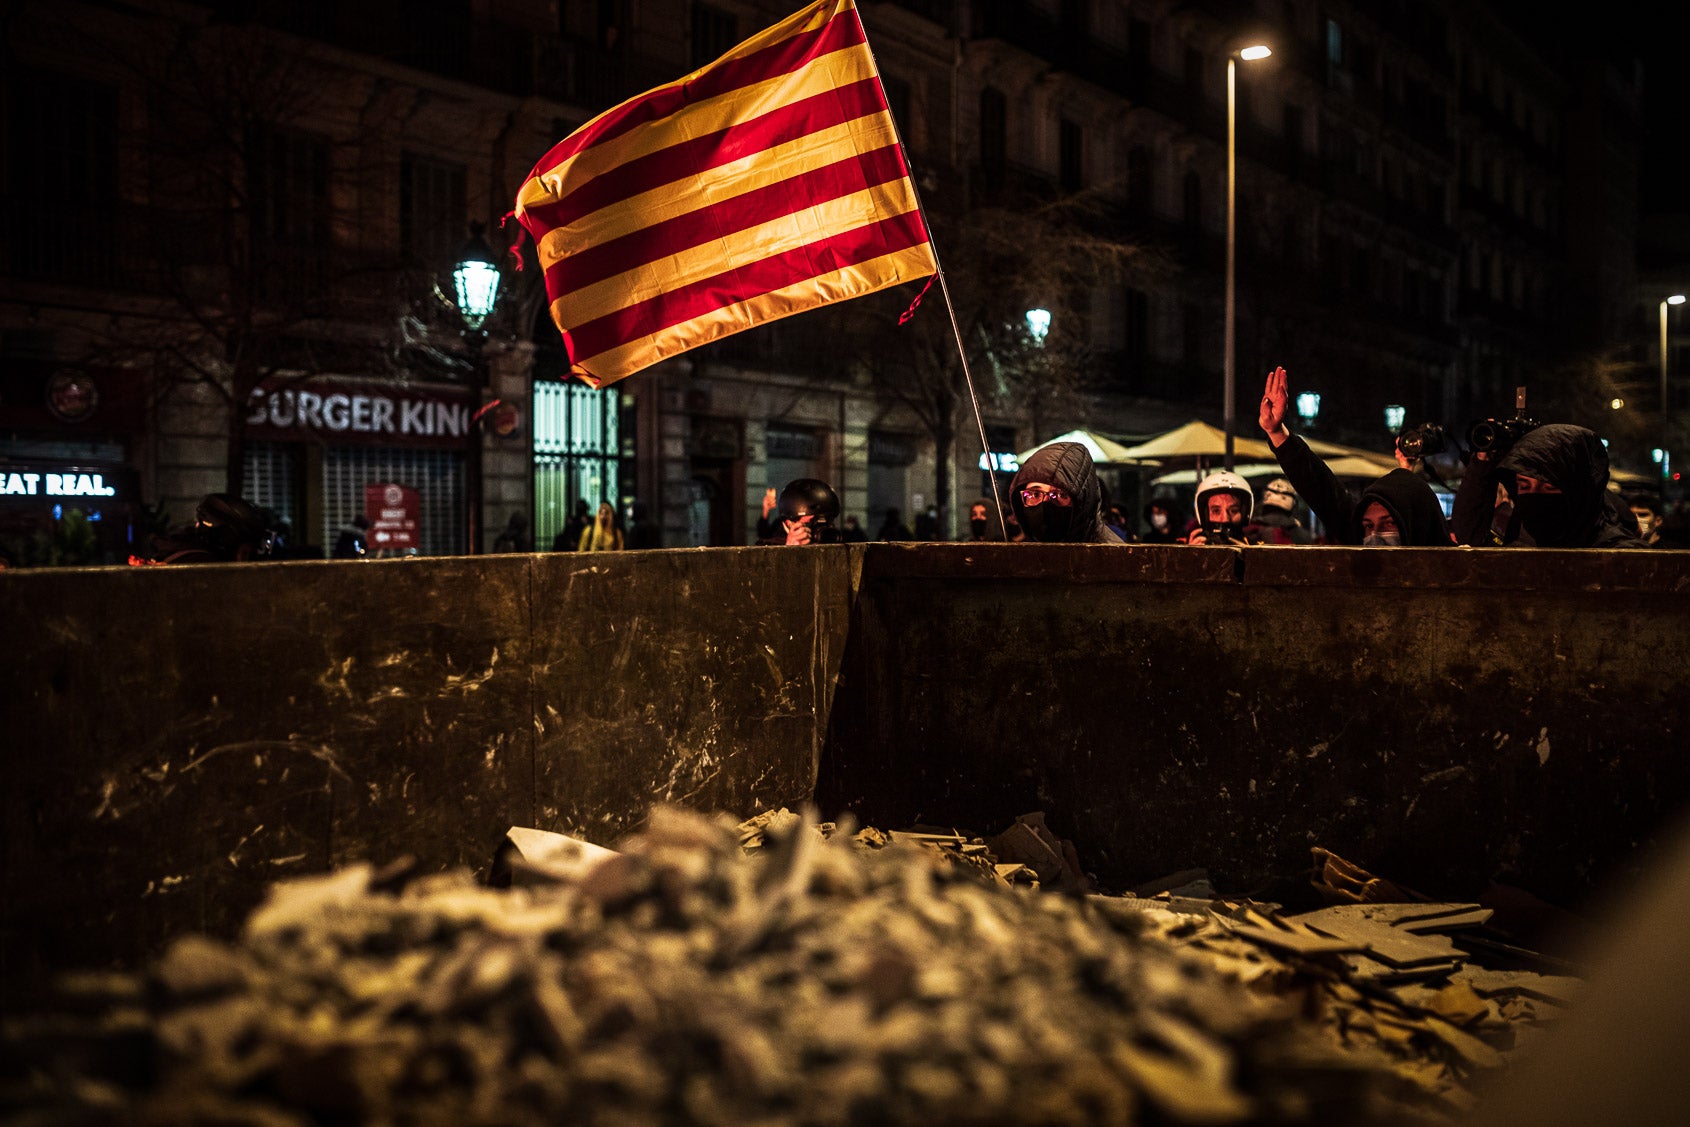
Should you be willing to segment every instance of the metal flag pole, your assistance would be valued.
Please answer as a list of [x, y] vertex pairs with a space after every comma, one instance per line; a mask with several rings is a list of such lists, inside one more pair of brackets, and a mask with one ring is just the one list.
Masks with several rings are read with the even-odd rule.
[[909, 156], [896, 121], [892, 116], [877, 61], [859, 13], [853, 2], [852, 11], [862, 33], [864, 46], [873, 64], [876, 84], [882, 98], [916, 203], [916, 209], [921, 218], [935, 262], [935, 272], [947, 310], [981, 443], [987, 471], [992, 474], [992, 495], [1006, 543], [1009, 535], [1001, 497], [997, 484], [995, 462], [986, 433], [978, 397], [968, 364], [958, 321], [934, 238]]

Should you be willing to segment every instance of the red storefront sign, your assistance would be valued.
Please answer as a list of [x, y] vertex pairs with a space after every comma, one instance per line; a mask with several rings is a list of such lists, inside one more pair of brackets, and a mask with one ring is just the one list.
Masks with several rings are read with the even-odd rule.
[[368, 531], [368, 547], [371, 552], [413, 550], [419, 548], [420, 496], [417, 490], [397, 483], [384, 483], [365, 486], [365, 509], [371, 525]]

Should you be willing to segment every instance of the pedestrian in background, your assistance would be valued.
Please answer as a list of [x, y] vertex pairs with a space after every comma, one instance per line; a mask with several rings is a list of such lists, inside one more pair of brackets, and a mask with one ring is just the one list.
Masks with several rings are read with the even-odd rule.
[[498, 553], [525, 552], [532, 550], [526, 515], [519, 512], [513, 512], [508, 519], [507, 524], [496, 539], [493, 546], [493, 551]]
[[648, 506], [642, 501], [634, 501], [630, 508], [631, 519], [626, 538], [626, 547], [631, 550], [657, 549], [661, 547], [661, 530], [657, 523], [650, 518]]
[[553, 551], [571, 551], [578, 550], [582, 536], [592, 522], [589, 504], [585, 498], [577, 498], [573, 512], [563, 527], [555, 536], [552, 547]]
[[883, 541], [908, 541], [914, 539], [914, 535], [904, 523], [901, 518], [901, 511], [895, 507], [890, 507], [887, 512], [876, 538]]
[[616, 509], [608, 502], [602, 502], [599, 507], [594, 521], [584, 530], [578, 543], [577, 550], [583, 552], [618, 551], [624, 548], [624, 535], [617, 521]]

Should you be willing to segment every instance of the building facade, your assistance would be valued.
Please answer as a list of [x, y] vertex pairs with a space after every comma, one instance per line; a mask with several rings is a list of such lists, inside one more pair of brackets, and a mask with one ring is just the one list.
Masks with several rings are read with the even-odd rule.
[[[0, 536], [29, 562], [122, 560], [150, 524], [185, 521], [202, 495], [230, 488], [273, 510], [302, 544], [325, 547], [383, 485], [412, 491], [415, 533], [399, 551], [485, 551], [516, 514], [539, 549], [551, 546], [578, 502], [645, 506], [668, 546], [750, 543], [766, 489], [802, 475], [828, 479], [871, 535], [894, 508], [907, 524], [933, 509], [945, 537], [992, 481], [983, 468], [1077, 425], [1127, 438], [1222, 414], [1229, 53], [1258, 38], [1275, 54], [1235, 66], [1238, 429], [1254, 431], [1255, 380], [1278, 363], [1321, 404], [1305, 424], [1328, 439], [1389, 449], [1388, 406], [1405, 422], [1464, 422], [1511, 409], [1516, 385], [1540, 383], [1536, 405], [1572, 411], [1599, 393], [1601, 358], [1637, 346], [1636, 187], [1640, 133], [1636, 86], [1612, 66], [1564, 67], [1478, 3], [1284, 0], [863, 0], [860, 8], [952, 288], [985, 295], [960, 301], [988, 442], [944, 360], [938, 386], [898, 358], [904, 292], [848, 312], [806, 314], [698, 349], [601, 391], [573, 382], [537, 276], [509, 268], [484, 342], [461, 322], [445, 276], [479, 221], [500, 254], [518, 229], [499, 225], [532, 163], [579, 124], [626, 97], [680, 77], [796, 7], [773, 0], [512, 0], [441, 3], [272, 1], [239, 6], [16, 4], [5, 17], [5, 242], [0, 254], [0, 464]], [[1059, 244], [1029, 235], [1008, 268], [976, 268], [965, 217], [990, 208], [1031, 221], [1084, 203]], [[1133, 264], [1049, 272], [1049, 292], [1014, 291], [1025, 306], [1056, 311], [1030, 341], [1003, 297], [1060, 256]], [[946, 317], [934, 291], [916, 312], [917, 324]]]

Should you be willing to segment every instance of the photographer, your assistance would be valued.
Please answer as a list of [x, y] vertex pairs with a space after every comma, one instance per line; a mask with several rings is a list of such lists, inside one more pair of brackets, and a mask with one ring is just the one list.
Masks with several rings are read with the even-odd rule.
[[1194, 508], [1198, 523], [1189, 533], [1185, 542], [1191, 545], [1216, 545], [1260, 543], [1262, 538], [1253, 526], [1246, 526], [1253, 512], [1253, 493], [1245, 479], [1229, 471], [1217, 471], [1204, 477], [1197, 487]]
[[1510, 443], [1496, 442], [1486, 449], [1475, 449], [1455, 498], [1454, 521], [1457, 537], [1463, 545], [1494, 546], [1491, 531], [1498, 483], [1513, 501], [1518, 521], [1536, 546], [1570, 548], [1639, 548], [1647, 546], [1637, 535], [1628, 509], [1623, 514], [1607, 488], [1609, 471], [1608, 455], [1599, 437], [1590, 429], [1570, 424], [1549, 424], [1526, 430]]
[[802, 478], [790, 481], [780, 493], [778, 504], [781, 525], [775, 536], [784, 538], [759, 541], [794, 546], [840, 543], [840, 535], [835, 523], [839, 518], [841, 507], [837, 494], [828, 484], [818, 479]]
[[1428, 482], [1409, 469], [1396, 468], [1372, 481], [1357, 498], [1302, 441], [1285, 427], [1289, 396], [1287, 372], [1278, 366], [1267, 378], [1259, 413], [1259, 424], [1268, 437], [1282, 470], [1312, 511], [1328, 529], [1331, 541], [1341, 545], [1380, 546], [1446, 547], [1453, 543], [1439, 503]]

